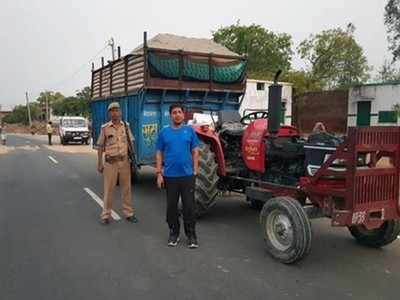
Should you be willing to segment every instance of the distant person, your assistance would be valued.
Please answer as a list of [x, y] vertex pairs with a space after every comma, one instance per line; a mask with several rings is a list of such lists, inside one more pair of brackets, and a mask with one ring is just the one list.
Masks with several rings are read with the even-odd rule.
[[47, 128], [48, 142], [49, 145], [52, 145], [52, 140], [53, 130], [52, 123], [50, 120], [47, 125]]
[[6, 137], [4, 125], [0, 125], [0, 133], [1, 143], [4, 145], [6, 145]]
[[[104, 174], [104, 206], [100, 217], [102, 224], [106, 225], [110, 223], [112, 207], [112, 198], [114, 189], [118, 179], [121, 187], [123, 213], [127, 222], [137, 223], [138, 220], [134, 213], [131, 195], [131, 166], [128, 155], [128, 145], [129, 141], [133, 141], [133, 136], [128, 124], [122, 121], [120, 107], [119, 103], [115, 102], [108, 105], [108, 111], [111, 121], [102, 125], [100, 135], [97, 142], [98, 146], [98, 159], [97, 168], [99, 172]], [[105, 163], [103, 163], [103, 153], [105, 153]]]
[[195, 228], [194, 195], [195, 183], [195, 177], [198, 171], [199, 159], [198, 147], [199, 143], [198, 137], [192, 127], [184, 125], [184, 107], [180, 104], [172, 104], [169, 109], [171, 121], [171, 125], [164, 128], [160, 131], [156, 147], [157, 151], [156, 156], [156, 162], [157, 184], [160, 189], [165, 183], [167, 202], [167, 214], [166, 219], [170, 230], [168, 242], [168, 246], [175, 247], [179, 241], [180, 230], [179, 211], [178, 207], [179, 197], [182, 201], [184, 229], [187, 239], [187, 244], [189, 248], [198, 248], [198, 243]]

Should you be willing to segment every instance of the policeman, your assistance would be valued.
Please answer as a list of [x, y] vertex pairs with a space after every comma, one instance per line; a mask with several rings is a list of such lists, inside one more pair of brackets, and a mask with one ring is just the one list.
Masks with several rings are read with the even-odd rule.
[[[53, 122], [49, 121], [46, 127], [47, 132], [48, 136], [48, 145], [52, 145], [52, 140], [53, 130], [52, 123]], [[34, 134], [34, 128], [32, 124], [31, 132], [32, 130], [32, 134]]]
[[[112, 205], [112, 199], [113, 191], [118, 179], [122, 190], [122, 201], [123, 213], [127, 221], [134, 223], [138, 222], [133, 210], [131, 195], [131, 168], [128, 156], [128, 134], [130, 142], [133, 140], [133, 136], [129, 128], [129, 124], [121, 121], [120, 103], [114, 102], [108, 106], [108, 111], [111, 121], [102, 126], [100, 135], [97, 143], [99, 147], [98, 150], [98, 163], [97, 168], [99, 172], [104, 174], [104, 206], [100, 217], [103, 224], [109, 224], [111, 215]], [[103, 153], [105, 153], [104, 162], [103, 164]]]

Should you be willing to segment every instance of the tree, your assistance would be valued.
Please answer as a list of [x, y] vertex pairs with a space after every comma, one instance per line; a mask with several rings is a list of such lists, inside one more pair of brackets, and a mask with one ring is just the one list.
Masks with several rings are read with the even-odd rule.
[[[9, 114], [2, 119], [6, 123], [22, 123], [26, 125], [28, 124], [28, 115], [27, 106], [25, 105], [17, 105], [10, 114]], [[40, 120], [42, 118], [42, 114], [39, 103], [30, 103], [30, 109], [31, 113], [32, 121]]]
[[91, 89], [88, 85], [81, 90], [76, 91], [76, 96], [81, 99], [86, 101], [89, 102], [91, 98]]
[[72, 116], [76, 116], [80, 115], [85, 117], [89, 117], [90, 113], [90, 108], [89, 103], [90, 97], [90, 87], [86, 87], [81, 90], [76, 92], [76, 96], [68, 97], [54, 103], [53, 104], [53, 114], [60, 116], [68, 115]]
[[213, 38], [215, 42], [223, 45], [235, 53], [248, 55], [248, 73], [251, 78], [272, 79], [276, 71], [280, 69], [284, 71], [289, 71], [291, 64], [291, 60], [293, 53], [291, 36], [285, 33], [277, 34], [262, 27], [262, 26], [254, 24], [247, 26], [241, 25], [239, 21], [235, 24], [227, 27], [222, 27], [213, 33]]
[[323, 89], [323, 82], [313, 77], [311, 73], [303, 70], [291, 70], [284, 74], [283, 75], [282, 80], [293, 84], [293, 92], [294, 96], [301, 95], [307, 92], [311, 92], [320, 91]]
[[389, 47], [393, 55], [393, 61], [397, 61], [400, 57], [400, 0], [389, 0], [385, 7], [385, 13], [384, 18], [385, 24], [387, 28]]
[[36, 100], [36, 101], [40, 103], [41, 107], [45, 107], [46, 105], [46, 96], [49, 103], [49, 107], [52, 107], [53, 104], [64, 99], [66, 97], [59, 92], [47, 91], [43, 91], [45, 92], [41, 92], [39, 96]]
[[312, 35], [307, 39], [301, 42], [297, 49], [300, 57], [308, 63], [309, 67], [308, 71], [316, 81], [320, 81], [325, 89], [345, 88], [353, 84], [358, 84], [366, 81], [369, 77], [370, 68], [361, 46], [358, 45], [354, 37], [355, 25], [349, 24], [346, 30], [339, 28], [322, 31], [316, 35]]
[[375, 78], [376, 82], [377, 81], [388, 83], [400, 82], [400, 70], [397, 68], [395, 66], [391, 61], [385, 60], [384, 64], [382, 66], [378, 71], [378, 75]]

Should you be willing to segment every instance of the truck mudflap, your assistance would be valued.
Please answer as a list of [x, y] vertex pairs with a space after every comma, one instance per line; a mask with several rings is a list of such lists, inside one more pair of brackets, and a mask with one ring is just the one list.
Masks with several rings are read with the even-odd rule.
[[[300, 180], [300, 184], [313, 200], [326, 214], [332, 218], [332, 225], [339, 226], [363, 225], [369, 229], [377, 228], [386, 220], [400, 219], [399, 183], [400, 179], [400, 127], [369, 127], [367, 128], [350, 128], [346, 139], [326, 161], [314, 175], [305, 177]], [[332, 167], [336, 161], [340, 161], [345, 167], [340, 170], [336, 170]]]

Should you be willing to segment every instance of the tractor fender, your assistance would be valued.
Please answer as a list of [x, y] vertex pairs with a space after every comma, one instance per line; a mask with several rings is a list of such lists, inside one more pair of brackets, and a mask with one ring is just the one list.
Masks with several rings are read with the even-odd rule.
[[200, 140], [210, 145], [212, 152], [214, 152], [218, 166], [218, 175], [222, 176], [226, 176], [226, 168], [224, 154], [221, 142], [218, 135], [207, 125], [203, 125], [199, 126], [192, 126], [194, 129]]

